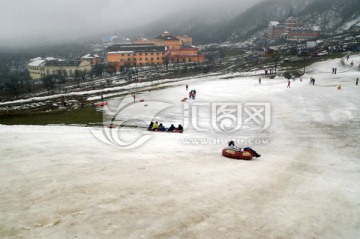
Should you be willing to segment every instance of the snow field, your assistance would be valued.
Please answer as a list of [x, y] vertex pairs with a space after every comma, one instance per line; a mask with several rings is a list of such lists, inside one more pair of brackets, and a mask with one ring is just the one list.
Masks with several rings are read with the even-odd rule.
[[[2, 180], [0, 184], [0, 237], [7, 238], [225, 238], [359, 238], [360, 189], [358, 185], [360, 169], [358, 147], [360, 140], [359, 86], [355, 86], [355, 79], [360, 75], [356, 69], [341, 65], [338, 59], [314, 64], [308, 68], [302, 82], [297, 78], [288, 90], [286, 80], [281, 78], [269, 79], [262, 78], [262, 84], [258, 85], [258, 77], [237, 77], [228, 80], [215, 76], [178, 83], [169, 83], [168, 87], [139, 93], [136, 98], [146, 100], [133, 105], [131, 96], [111, 99], [105, 113], [105, 120], [109, 120], [118, 112], [115, 123], [121, 123], [130, 117], [144, 121], [144, 127], [158, 109], [171, 105], [154, 117], [166, 125], [184, 123], [184, 111], [181, 99], [188, 96], [184, 84], [189, 83], [189, 90], [197, 89], [197, 100], [188, 102], [190, 108], [199, 103], [239, 102], [244, 103], [271, 103], [271, 126], [263, 131], [250, 131], [242, 129], [232, 133], [222, 133], [211, 128], [211, 112], [206, 108], [198, 112], [199, 125], [209, 130], [199, 131], [190, 124], [183, 134], [174, 134], [145, 132], [144, 128], [125, 127], [120, 130], [95, 128], [56, 126], [0, 126], [0, 173]], [[250, 139], [267, 139], [267, 144], [247, 144], [263, 155], [251, 161], [232, 160], [221, 156], [221, 150], [228, 138], [243, 139], [245, 143], [255, 142]], [[134, 149], [125, 149], [116, 142], [131, 142], [143, 135], [150, 136], [146, 142]], [[338, 67], [338, 75], [331, 74], [331, 67]], [[310, 76], [316, 79], [315, 86], [309, 85]], [[351, 60], [358, 64], [360, 57], [352, 55]], [[115, 141], [105, 140], [108, 135], [115, 137]], [[342, 90], [337, 89], [338, 84], [342, 84]]]

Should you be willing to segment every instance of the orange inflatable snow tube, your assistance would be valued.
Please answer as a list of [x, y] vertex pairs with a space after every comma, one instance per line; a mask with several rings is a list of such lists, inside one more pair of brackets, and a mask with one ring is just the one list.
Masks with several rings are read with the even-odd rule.
[[222, 154], [223, 156], [235, 159], [251, 160], [254, 156], [254, 154], [250, 151], [237, 151], [225, 148], [225, 149], [222, 150]]

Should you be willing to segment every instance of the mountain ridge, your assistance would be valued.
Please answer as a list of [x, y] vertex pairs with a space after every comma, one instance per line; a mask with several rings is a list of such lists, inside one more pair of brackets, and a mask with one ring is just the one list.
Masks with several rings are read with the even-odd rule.
[[[341, 31], [342, 27], [345, 23], [360, 17], [360, 1], [346, 0], [268, 0], [256, 4], [235, 16], [226, 16], [222, 19], [217, 17], [217, 21], [210, 21], [208, 19], [201, 19], [195, 14], [191, 13], [187, 15], [186, 19], [166, 17], [145, 26], [139, 30], [146, 36], [154, 36], [154, 32], [158, 33], [166, 30], [174, 34], [180, 35], [184, 34], [192, 36], [195, 44], [217, 43], [227, 41], [234, 41], [245, 40], [255, 35], [260, 33], [266, 29], [270, 21], [282, 21], [289, 17], [291, 13], [297, 18], [299, 23], [304, 26], [319, 25], [325, 35]], [[185, 15], [185, 11], [181, 14]]]

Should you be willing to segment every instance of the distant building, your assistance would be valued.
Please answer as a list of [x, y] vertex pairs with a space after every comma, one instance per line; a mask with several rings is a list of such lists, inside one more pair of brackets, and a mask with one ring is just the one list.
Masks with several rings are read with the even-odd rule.
[[192, 47], [181, 47], [181, 48], [169, 50], [169, 61], [173, 63], [186, 63], [193, 62], [197, 63], [200, 62], [204, 62], [205, 58], [206, 57], [202, 54], [197, 53], [199, 52], [198, 48]]
[[271, 21], [269, 24], [269, 30], [267, 34], [268, 37], [272, 39], [276, 39], [297, 40], [305, 40], [317, 38], [319, 37], [321, 33], [321, 29], [319, 27], [315, 26], [311, 28], [307, 28], [299, 26], [295, 17], [288, 17], [290, 18], [286, 19], [284, 23], [282, 23], [275, 21]]
[[45, 58], [38, 57], [30, 60], [28, 64], [28, 69], [30, 73], [30, 77], [34, 80], [38, 80], [46, 76], [53, 75], [63, 75], [69, 77], [74, 76], [76, 71], [89, 72], [91, 71], [91, 62], [84, 60], [66, 61], [59, 59], [51, 57]]
[[313, 28], [293, 27], [288, 33], [286, 39], [289, 40], [305, 40], [317, 38], [320, 36], [320, 30], [317, 30]]
[[290, 17], [286, 19], [285, 22], [284, 26], [285, 30], [285, 33], [288, 33], [292, 31], [292, 29], [296, 27], [297, 25], [297, 21], [295, 17]]
[[165, 32], [155, 38], [154, 41], [158, 43], [159, 44], [165, 45], [169, 50], [179, 49], [181, 46], [181, 41], [177, 38], [169, 33], [170, 32], [165, 31]]
[[151, 43], [157, 45], [167, 46], [169, 50], [170, 49], [176, 49], [182, 47], [188, 47], [192, 46], [192, 37], [186, 35], [184, 36], [174, 36], [169, 33], [170, 32], [165, 31], [165, 32], [158, 36], [154, 39], [149, 39], [143, 38], [137, 39], [132, 42], [135, 44], [147, 44]]
[[205, 58], [204, 54], [199, 54], [199, 49], [192, 46], [192, 37], [188, 36], [174, 36], [166, 31], [165, 32], [153, 39], [140, 38], [133, 41], [133, 44], [116, 44], [107, 48], [107, 62], [115, 66], [116, 71], [118, 71], [124, 66], [139, 66], [160, 65], [173, 62], [174, 63], [200, 62], [204, 62]]
[[124, 66], [146, 66], [164, 64], [165, 58], [167, 53], [165, 46], [159, 46], [152, 44], [116, 44], [107, 48], [107, 62], [115, 67], [116, 71], [118, 71]]
[[100, 63], [101, 60], [99, 55], [95, 54], [88, 54], [86, 55], [85, 55], [80, 58], [81, 60], [90, 62], [91, 65], [95, 65]]

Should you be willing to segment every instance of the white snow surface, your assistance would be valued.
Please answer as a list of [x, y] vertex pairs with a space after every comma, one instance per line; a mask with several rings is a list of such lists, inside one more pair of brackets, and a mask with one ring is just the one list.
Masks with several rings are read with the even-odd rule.
[[[135, 104], [130, 94], [124, 98], [112, 98], [105, 110], [105, 121], [120, 112], [115, 118], [118, 125], [130, 117], [146, 121], [138, 124], [145, 126], [151, 118], [154, 111], [166, 108], [153, 118], [167, 125], [184, 123], [184, 105], [180, 100], [188, 95], [184, 84], [197, 91], [196, 100], [188, 101], [188, 108], [200, 103], [206, 105], [198, 111], [199, 126], [206, 131], [199, 131], [192, 125], [187, 126], [183, 134], [160, 133], [148, 132], [141, 128], [126, 127], [110, 129], [106, 128], [50, 125], [46, 126], [12, 126], [0, 125], [0, 176], [0, 238], [175, 238], [324, 238], [331, 239], [340, 238], [355, 239], [360, 238], [360, 154], [358, 150], [360, 139], [359, 86], [355, 86], [355, 80], [360, 74], [356, 68], [349, 65], [342, 66], [337, 59], [314, 64], [307, 68], [308, 74], [291, 82], [291, 88], [287, 88], [287, 81], [282, 78], [269, 79], [263, 78], [261, 86], [256, 77], [234, 75], [234, 78], [225, 79], [221, 76], [210, 76], [206, 78], [167, 83], [166, 87], [138, 92]], [[240, 130], [230, 133], [219, 132], [210, 127], [211, 114], [205, 110], [208, 103], [267, 103], [271, 105], [271, 122], [269, 127], [262, 131]], [[222, 156], [221, 151], [226, 145], [227, 139], [243, 140], [241, 146], [250, 146], [263, 155], [250, 161], [228, 159]], [[147, 137], [136, 149], [126, 149], [121, 143], [130, 142], [140, 136]], [[349, 58], [358, 66], [360, 59], [358, 54]], [[309, 85], [310, 76], [316, 79], [315, 85]], [[331, 73], [332, 66], [339, 68], [336, 75]], [[262, 139], [262, 143], [254, 143]]]

